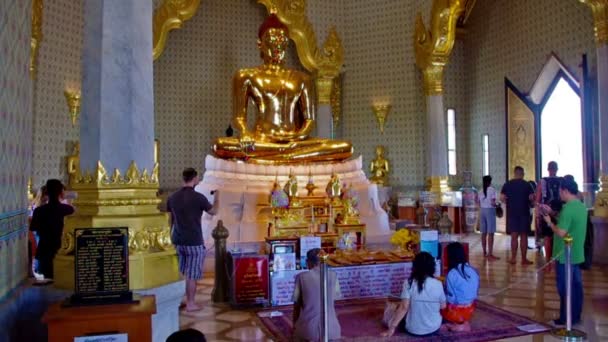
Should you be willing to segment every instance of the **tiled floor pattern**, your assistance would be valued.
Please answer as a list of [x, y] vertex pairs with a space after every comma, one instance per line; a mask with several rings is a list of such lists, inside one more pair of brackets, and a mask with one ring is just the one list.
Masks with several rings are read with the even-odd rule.
[[[494, 253], [502, 258], [498, 261], [488, 262], [483, 257], [478, 235], [474, 234], [461, 238], [470, 243], [471, 263], [479, 269], [481, 277], [480, 299], [507, 310], [544, 322], [557, 318], [559, 307], [559, 298], [555, 286], [555, 272], [536, 271], [543, 263], [543, 257], [535, 250], [529, 250], [528, 257], [536, 263], [530, 266], [521, 266], [518, 261], [518, 265], [511, 265], [506, 262], [510, 240], [507, 236], [497, 235]], [[202, 331], [209, 341], [271, 341], [257, 325], [252, 310], [232, 310], [227, 304], [213, 304], [210, 298], [213, 284], [213, 275], [209, 274], [199, 284], [197, 299], [206, 309], [196, 313], [181, 312], [180, 323], [182, 328], [190, 327]], [[583, 271], [585, 298], [583, 321], [577, 328], [588, 333], [588, 341], [608, 341], [608, 268], [595, 265], [591, 270]], [[558, 341], [549, 334], [509, 339], [505, 341]], [[506, 287], [510, 287], [507, 291], [498, 292]]]

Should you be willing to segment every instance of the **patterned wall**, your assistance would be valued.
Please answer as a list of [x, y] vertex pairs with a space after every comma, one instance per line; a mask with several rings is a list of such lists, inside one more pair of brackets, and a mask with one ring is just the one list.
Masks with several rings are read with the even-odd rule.
[[29, 74], [31, 11], [31, 1], [11, 0], [0, 1], [0, 79], [0, 299], [22, 281], [27, 276], [27, 228], [26, 223], [27, 193], [27, 182], [31, 169], [32, 141], [32, 84]]
[[35, 87], [34, 106], [33, 179], [35, 188], [39, 187], [49, 178], [59, 178], [67, 182], [66, 162], [65, 156], [71, 154], [73, 143], [78, 140], [79, 132], [78, 124], [73, 128], [68, 112], [68, 108], [64, 95], [66, 87], [80, 88], [81, 59], [83, 18], [81, 1], [64, 0], [45, 0], [43, 15], [43, 41], [40, 48], [39, 57], [39, 71]]
[[[421, 13], [428, 28], [432, 0], [418, 1], [398, 1], [384, 0], [379, 1], [348, 1], [344, 3], [345, 11], [345, 43], [346, 57], [343, 95], [344, 99], [344, 122], [343, 133], [344, 137], [353, 141], [356, 152], [362, 154], [366, 165], [373, 159], [375, 146], [381, 144], [387, 146], [387, 156], [392, 163], [393, 170], [390, 175], [390, 181], [394, 186], [423, 187], [426, 178], [425, 149], [425, 123], [426, 107], [420, 72], [415, 65], [415, 58], [413, 44], [414, 20], [417, 13]], [[464, 109], [462, 83], [464, 79], [463, 65], [464, 57], [462, 42], [454, 48], [454, 56], [446, 72], [444, 108]], [[392, 106], [383, 136], [379, 131], [371, 106], [376, 102], [389, 102]], [[458, 162], [462, 168], [465, 163], [464, 134], [460, 134], [457, 144]], [[457, 118], [458, 130], [462, 133], [465, 126], [463, 120]]]
[[494, 183], [500, 185], [504, 182], [506, 171], [506, 137], [505, 118], [504, 77], [508, 78], [520, 89], [525, 92], [529, 91], [538, 74], [553, 50], [564, 64], [580, 78], [580, 65], [582, 53], [587, 53], [592, 70], [595, 68], [595, 49], [591, 11], [577, 1], [553, 0], [520, 0], [494, 1], [478, 1], [469, 19], [465, 41], [467, 113], [469, 142], [469, 161], [476, 183], [480, 183], [482, 166], [481, 149], [481, 134], [488, 133], [490, 137], [490, 170], [495, 179]]

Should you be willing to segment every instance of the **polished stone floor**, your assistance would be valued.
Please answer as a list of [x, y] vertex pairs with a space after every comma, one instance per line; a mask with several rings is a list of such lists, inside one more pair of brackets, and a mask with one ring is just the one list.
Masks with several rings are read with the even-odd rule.
[[[534, 261], [534, 265], [526, 266], [516, 265], [511, 265], [506, 262], [510, 239], [502, 235], [497, 236], [495, 246], [496, 253], [501, 259], [497, 261], [488, 262], [483, 257], [478, 235], [474, 234], [461, 238], [470, 244], [471, 263], [479, 269], [481, 277], [480, 299], [507, 310], [544, 322], [554, 319], [558, 316], [559, 300], [555, 286], [555, 274], [536, 270], [544, 264], [543, 256], [535, 250], [529, 250], [528, 258]], [[200, 283], [197, 299], [206, 309], [196, 313], [181, 312], [180, 323], [182, 328], [190, 327], [202, 331], [209, 341], [271, 341], [257, 324], [252, 311], [233, 310], [225, 304], [213, 304], [210, 300], [214, 275], [209, 274]], [[608, 341], [608, 268], [594, 265], [591, 270], [583, 271], [585, 297], [583, 318], [583, 322], [574, 328], [585, 331], [588, 335], [588, 341]], [[506, 341], [555, 341], [549, 334], [510, 339]]]

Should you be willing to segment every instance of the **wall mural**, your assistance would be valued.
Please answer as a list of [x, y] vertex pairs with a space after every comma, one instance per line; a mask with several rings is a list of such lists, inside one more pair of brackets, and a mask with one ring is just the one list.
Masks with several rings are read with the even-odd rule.
[[534, 113], [523, 99], [507, 83], [506, 87], [507, 97], [507, 117], [508, 139], [508, 152], [507, 179], [511, 178], [512, 174], [512, 169], [516, 166], [520, 166], [524, 168], [526, 174], [525, 179], [536, 179], [536, 174], [535, 141], [536, 137], [535, 130], [535, 117]]

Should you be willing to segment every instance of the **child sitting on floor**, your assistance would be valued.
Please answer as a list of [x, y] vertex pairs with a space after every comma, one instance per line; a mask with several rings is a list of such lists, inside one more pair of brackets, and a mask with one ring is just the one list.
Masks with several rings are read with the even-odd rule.
[[448, 272], [445, 283], [447, 298], [447, 307], [441, 310], [441, 314], [448, 323], [443, 327], [451, 331], [470, 331], [470, 321], [475, 308], [475, 302], [478, 296], [479, 282], [479, 275], [476, 269], [471, 266], [466, 260], [464, 246], [460, 243], [454, 242], [447, 245], [448, 263]]

